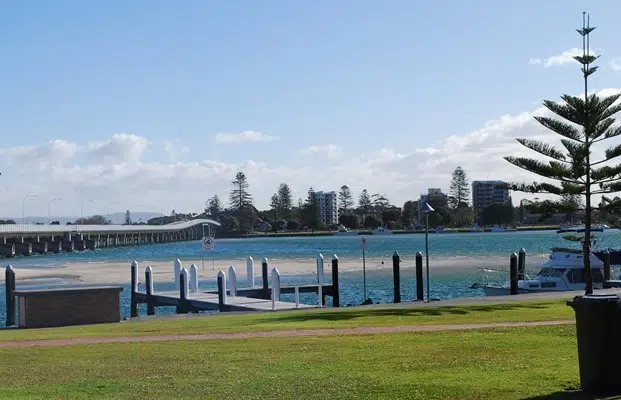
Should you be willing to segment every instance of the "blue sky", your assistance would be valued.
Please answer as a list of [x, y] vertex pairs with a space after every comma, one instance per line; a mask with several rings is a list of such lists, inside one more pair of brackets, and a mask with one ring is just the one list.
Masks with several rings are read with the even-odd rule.
[[[265, 206], [279, 181], [290, 179], [295, 192], [301, 195], [310, 185], [323, 190], [336, 189], [342, 184], [384, 192], [397, 203], [416, 197], [429, 186], [447, 187], [449, 182], [407, 178], [412, 168], [403, 165], [377, 170], [366, 164], [383, 148], [418, 166], [416, 149], [433, 148], [442, 153], [448, 137], [468, 137], [502, 116], [534, 112], [544, 98], [556, 99], [563, 93], [578, 93], [582, 88], [577, 64], [544, 66], [545, 60], [582, 44], [577, 33], [585, 1], [446, 1], [442, 2], [325, 0], [313, 1], [118, 1], [92, 2], [59, 0], [54, 2], [4, 2], [0, 23], [1, 56], [0, 129], [3, 133], [2, 149], [37, 149], [56, 160], [39, 168], [59, 175], [34, 182], [30, 188], [23, 184], [19, 156], [4, 166], [2, 176], [16, 200], [33, 191], [54, 195], [50, 182], [65, 193], [61, 212], [70, 212], [82, 198], [101, 197], [101, 202], [118, 201], [150, 165], [158, 171], [173, 162], [186, 165], [174, 180], [188, 180], [178, 188], [185, 208], [197, 208], [214, 193], [226, 196], [230, 171], [247, 167], [249, 160], [262, 166], [254, 173], [257, 205]], [[620, 73], [608, 64], [621, 55], [618, 44], [621, 3], [611, 0], [590, 2], [588, 10], [597, 29], [593, 34], [592, 48], [602, 52], [601, 71], [593, 77], [594, 90], [619, 87]], [[56, 139], [83, 148], [107, 142], [117, 153], [104, 161], [94, 162], [90, 153], [76, 150], [58, 157], [45, 143]], [[111, 180], [108, 188], [95, 189], [85, 181], [66, 179], [66, 175], [96, 172], [106, 178], [125, 168], [137, 173]], [[215, 143], [217, 133], [237, 134], [252, 130], [273, 139]], [[146, 195], [154, 198], [144, 207], [167, 207], [176, 202], [159, 200], [165, 193], [132, 194], [134, 204]], [[137, 146], [131, 138], [128, 151], [119, 150], [126, 142], [115, 143], [113, 136], [122, 132], [149, 142]], [[485, 168], [472, 167], [471, 178], [482, 179]], [[134, 166], [127, 156], [138, 157], [141, 166]], [[18, 208], [5, 203], [5, 210], [14, 214]], [[207, 170], [188, 172], [195, 164]]]

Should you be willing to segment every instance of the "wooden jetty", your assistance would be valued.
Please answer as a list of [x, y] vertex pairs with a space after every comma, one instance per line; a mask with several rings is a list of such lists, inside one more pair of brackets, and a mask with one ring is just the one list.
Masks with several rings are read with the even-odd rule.
[[209, 219], [197, 219], [189, 221], [179, 222], [163, 225], [47, 225], [25, 224], [0, 225], [0, 256], [11, 257], [18, 255], [28, 256], [34, 253], [44, 254], [48, 252], [58, 253], [64, 251], [92, 250], [98, 248], [125, 246], [133, 246], [158, 243], [198, 240], [202, 238], [205, 225], [210, 226], [220, 226], [219, 222]]
[[[229, 267], [228, 275], [223, 271], [219, 271], [217, 277], [217, 290], [199, 290], [197, 266], [193, 264], [189, 271], [181, 266], [181, 260], [176, 260], [174, 264], [175, 290], [156, 293], [153, 286], [153, 273], [150, 266], [145, 267], [145, 280], [144, 291], [139, 291], [138, 263], [134, 261], [131, 265], [131, 317], [139, 317], [138, 304], [147, 304], [147, 315], [155, 315], [155, 307], [168, 306], [175, 306], [178, 313], [184, 313], [216, 310], [221, 312], [234, 311], [271, 311], [324, 307], [326, 296], [331, 296], [333, 307], [339, 307], [339, 295], [338, 258], [335, 254], [331, 260], [332, 282], [328, 284], [323, 282], [323, 256], [317, 258], [317, 284], [282, 286], [280, 282], [280, 272], [275, 267], [271, 272], [268, 280], [268, 259], [263, 257], [261, 265], [261, 286], [255, 286], [254, 261], [251, 256], [247, 260], [246, 288], [237, 288], [237, 274], [234, 266]], [[317, 305], [301, 304], [299, 300], [300, 293], [316, 293], [318, 297]], [[295, 302], [285, 302], [280, 299], [281, 294], [294, 294]]]

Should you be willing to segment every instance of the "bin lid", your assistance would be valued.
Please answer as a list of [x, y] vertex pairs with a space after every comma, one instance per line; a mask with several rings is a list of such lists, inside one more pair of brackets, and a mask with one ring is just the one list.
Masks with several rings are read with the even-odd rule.
[[571, 303], [590, 302], [617, 302], [621, 301], [621, 296], [614, 294], [592, 294], [590, 295], [576, 296]]

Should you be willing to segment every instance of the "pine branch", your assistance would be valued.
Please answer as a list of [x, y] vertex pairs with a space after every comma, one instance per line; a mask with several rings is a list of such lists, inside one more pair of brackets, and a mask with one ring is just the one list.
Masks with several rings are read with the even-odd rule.
[[598, 142], [605, 139], [605, 135], [603, 139], [601, 136], [605, 134], [614, 123], [616, 121], [612, 118], [609, 118], [602, 120], [597, 124], [591, 137], [593, 142]]
[[600, 56], [590, 55], [585, 55], [581, 56], [574, 56], [573, 59], [584, 65], [590, 64], [597, 60]]
[[551, 160], [549, 165], [537, 160], [521, 157], [507, 156], [503, 158], [514, 165], [543, 177], [561, 182], [564, 182], [572, 184], [581, 184], [582, 182], [577, 179], [571, 179], [575, 176], [575, 173], [564, 166]]
[[616, 181], [609, 183], [604, 183], [600, 185], [601, 190], [598, 192], [603, 193], [609, 193], [620, 192], [621, 190], [621, 181], [616, 180]]
[[[558, 134], [565, 137], [579, 142], [583, 142], [582, 135], [580, 131], [573, 126], [561, 121], [552, 118], [538, 116], [534, 117], [540, 124]], [[547, 108], [559, 115], [573, 122], [571, 118], [573, 118], [571, 113], [573, 112], [569, 107], [550, 101], [545, 101], [544, 103]], [[559, 107], [556, 110], [550, 107]], [[563, 116], [565, 115], [569, 116], [570, 118]]]
[[553, 146], [547, 144], [540, 141], [522, 138], [518, 138], [517, 141], [524, 146], [545, 156], [547, 156], [561, 162], [567, 162], [564, 154]]
[[610, 129], [605, 133], [603, 137], [599, 138], [596, 142], [616, 137], [620, 135], [621, 135], [621, 126], [617, 126]]
[[615, 95], [608, 96], [604, 98], [600, 98], [595, 95], [591, 95], [592, 99], [594, 103], [594, 108], [597, 110], [592, 116], [595, 120], [602, 121], [611, 117], [618, 112], [621, 111], [621, 103], [614, 105], [615, 102], [621, 98], [621, 94], [613, 94]]
[[617, 177], [611, 177], [613, 178], [605, 179], [595, 183], [596, 185], [597, 183], [600, 187], [600, 189], [602, 188], [604, 184], [614, 182], [619, 180], [619, 178]]
[[605, 183], [617, 180], [619, 180], [619, 176], [621, 173], [621, 164], [618, 164], [614, 166], [604, 166], [597, 169], [592, 170], [591, 175], [593, 185], [594, 184], [601, 183]]
[[585, 194], [585, 189], [584, 185], [579, 184], [575, 184], [565, 183], [565, 182], [561, 184], [563, 190], [563, 194], [574, 195], [580, 195]]

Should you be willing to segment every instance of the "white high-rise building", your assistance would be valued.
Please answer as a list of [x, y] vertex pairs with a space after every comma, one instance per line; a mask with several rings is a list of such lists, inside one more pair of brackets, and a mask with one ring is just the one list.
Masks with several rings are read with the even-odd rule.
[[319, 220], [326, 225], [331, 225], [338, 224], [339, 215], [338, 214], [337, 193], [334, 191], [327, 192], [319, 191], [315, 193], [315, 198], [317, 202]]

